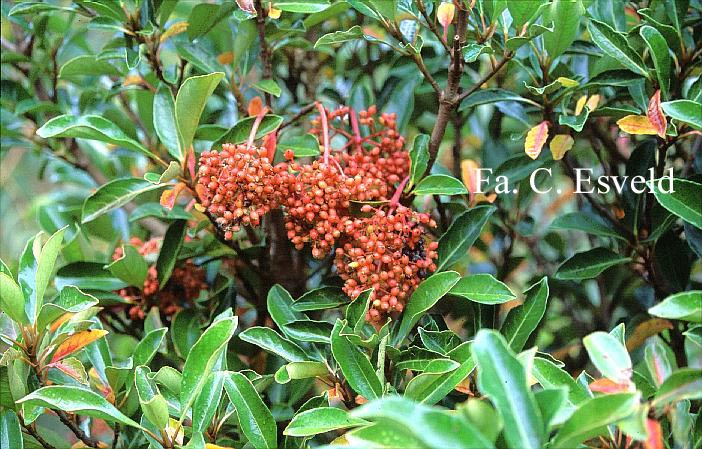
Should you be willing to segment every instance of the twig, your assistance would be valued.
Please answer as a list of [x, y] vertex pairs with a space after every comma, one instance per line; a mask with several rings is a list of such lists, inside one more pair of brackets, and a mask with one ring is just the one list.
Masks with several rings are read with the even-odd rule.
[[114, 429], [114, 435], [112, 443], [112, 449], [116, 449], [120, 433], [121, 427], [119, 423], [116, 423]]
[[497, 74], [503, 66], [513, 58], [514, 53], [508, 52], [498, 64], [488, 73], [470, 88], [458, 96], [456, 107], [464, 99], [476, 91], [485, 83], [490, 80], [493, 76]]
[[27, 425], [22, 422], [22, 427], [25, 429], [26, 433], [30, 435], [46, 449], [57, 449], [45, 440], [41, 436], [31, 425]]
[[314, 110], [316, 106], [316, 103], [311, 103], [305, 106], [304, 106], [296, 113], [289, 119], [283, 122], [278, 129], [280, 130], [285, 128], [291, 125], [304, 116], [308, 114]]
[[61, 410], [54, 410], [63, 424], [67, 426], [76, 437], [86, 445], [95, 449], [99, 449], [100, 445], [99, 441], [85, 434], [82, 429], [73, 423], [65, 412]]
[[[256, 22], [259, 39], [259, 44], [261, 48], [261, 57], [263, 70], [262, 75], [264, 79], [272, 79], [272, 70], [271, 53], [265, 35], [265, 22], [267, 15], [267, 13], [263, 7], [261, 0], [255, 0], [254, 4], [256, 12]], [[272, 95], [266, 92], [264, 95], [267, 103], [270, 107], [272, 104]]]

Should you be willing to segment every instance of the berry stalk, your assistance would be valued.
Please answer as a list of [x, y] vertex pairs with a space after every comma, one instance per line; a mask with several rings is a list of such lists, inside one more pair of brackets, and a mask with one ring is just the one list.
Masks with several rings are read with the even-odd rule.
[[317, 101], [316, 106], [320, 114], [320, 118], [322, 125], [323, 138], [324, 156], [324, 164], [328, 164], [329, 160], [330, 147], [329, 138], [329, 130], [326, 111], [321, 103]]
[[258, 113], [254, 122], [249, 136], [247, 141], [246, 148], [249, 149], [252, 147], [257, 132], [263, 119], [269, 110], [270, 109], [266, 106]]

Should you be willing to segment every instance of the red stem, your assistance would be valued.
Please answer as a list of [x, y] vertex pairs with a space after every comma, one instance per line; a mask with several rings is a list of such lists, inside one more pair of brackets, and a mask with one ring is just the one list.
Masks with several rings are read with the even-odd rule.
[[354, 144], [359, 151], [361, 148], [361, 144], [362, 140], [359, 127], [358, 121], [355, 110], [353, 108], [349, 108], [350, 121], [354, 135]]
[[256, 134], [259, 127], [262, 121], [266, 114], [270, 109], [266, 106], [258, 113], [255, 120], [250, 133], [247, 143], [247, 149], [251, 148], [255, 139]]
[[324, 158], [324, 164], [328, 164], [329, 158], [330, 149], [329, 138], [329, 131], [326, 111], [321, 103], [317, 101], [316, 106], [320, 114], [320, 118], [322, 125], [323, 136]]
[[409, 180], [409, 175], [402, 180], [402, 181], [396, 190], [393, 196], [390, 201], [390, 205], [392, 211], [395, 209], [399, 203], [399, 201], [403, 191]]

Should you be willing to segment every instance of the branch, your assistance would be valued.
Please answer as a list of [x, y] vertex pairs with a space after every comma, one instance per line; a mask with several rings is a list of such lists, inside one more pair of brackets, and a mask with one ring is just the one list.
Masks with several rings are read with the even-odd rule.
[[27, 425], [21, 422], [23, 428], [25, 429], [26, 433], [30, 435], [46, 449], [57, 449], [45, 440], [41, 436], [31, 425]]
[[283, 122], [278, 129], [281, 130], [291, 125], [295, 122], [311, 112], [315, 109], [317, 103], [311, 103], [305, 106], [304, 106], [296, 113], [289, 119]]
[[75, 436], [87, 446], [96, 449], [100, 449], [100, 441], [97, 440], [85, 434], [82, 429], [73, 423], [65, 412], [61, 410], [55, 410], [55, 411], [62, 423], [68, 427]]
[[[256, 12], [256, 23], [260, 47], [261, 45], [261, 57], [263, 70], [262, 75], [264, 79], [272, 79], [272, 73], [271, 52], [266, 40], [265, 31], [265, 21], [267, 13], [263, 7], [261, 0], [255, 0], [254, 4]], [[266, 92], [264, 95], [267, 103], [270, 107], [272, 104], [272, 98], [270, 94]]]
[[487, 82], [500, 71], [503, 66], [513, 58], [514, 54], [513, 52], [507, 52], [503, 58], [493, 69], [477, 82], [469, 89], [464, 92], [459, 96], [458, 95], [456, 106], [458, 106], [465, 98], [473, 93], [479, 89], [483, 84]]

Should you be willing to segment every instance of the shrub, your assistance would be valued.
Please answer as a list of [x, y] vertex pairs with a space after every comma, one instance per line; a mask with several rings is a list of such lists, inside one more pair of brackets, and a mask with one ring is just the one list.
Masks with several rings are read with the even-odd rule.
[[2, 63], [3, 259], [0, 266], [0, 446], [10, 448], [300, 448], [307, 447], [490, 448], [694, 448], [702, 446], [702, 164], [702, 21], [700, 0], [406, 1], [365, 0], [77, 1], [2, 2]]

